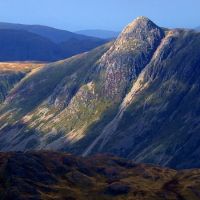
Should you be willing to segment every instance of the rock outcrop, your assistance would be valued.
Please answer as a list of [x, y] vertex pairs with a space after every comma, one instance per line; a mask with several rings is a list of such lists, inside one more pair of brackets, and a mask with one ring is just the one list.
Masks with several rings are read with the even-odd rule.
[[144, 67], [150, 62], [151, 58], [161, 41], [164, 36], [164, 31], [147, 18], [143, 17], [139, 17], [127, 26], [122, 32], [119, 37], [112, 46], [102, 57], [99, 62], [100, 74], [102, 77], [103, 93], [112, 99], [116, 98], [116, 99], [124, 97], [130, 85], [138, 76]]

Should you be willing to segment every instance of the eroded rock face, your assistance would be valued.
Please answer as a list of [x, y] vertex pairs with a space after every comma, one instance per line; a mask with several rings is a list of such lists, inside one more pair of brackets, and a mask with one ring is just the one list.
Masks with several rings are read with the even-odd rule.
[[100, 60], [99, 66], [101, 70], [100, 75], [102, 78], [102, 83], [104, 87], [104, 93], [109, 97], [114, 98], [121, 99], [127, 91], [128, 88], [133, 80], [135, 80], [143, 68], [150, 62], [151, 58], [161, 41], [164, 36], [163, 30], [157, 26], [150, 20], [144, 17], [139, 17], [131, 23], [124, 29], [119, 37], [111, 48], [104, 54]]

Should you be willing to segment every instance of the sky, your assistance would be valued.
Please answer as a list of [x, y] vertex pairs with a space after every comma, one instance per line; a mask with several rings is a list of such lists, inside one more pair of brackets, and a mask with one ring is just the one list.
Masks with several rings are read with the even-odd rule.
[[7, 22], [27, 24], [38, 24], [51, 26], [62, 29], [73, 31], [88, 29], [101, 29], [119, 31], [138, 16], [146, 16], [162, 27], [167, 27], [172, 28], [177, 27], [192, 28], [200, 26], [200, 0], [0, 0], [0, 22]]

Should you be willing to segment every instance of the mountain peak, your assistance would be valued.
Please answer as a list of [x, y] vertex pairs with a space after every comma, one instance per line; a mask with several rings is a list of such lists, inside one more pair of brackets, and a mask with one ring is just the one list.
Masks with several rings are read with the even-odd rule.
[[110, 49], [102, 57], [100, 61], [100, 66], [105, 69], [105, 79], [102, 83], [106, 92], [105, 93], [110, 97], [121, 98], [127, 89], [129, 84], [136, 78], [141, 71], [147, 64], [150, 60], [153, 54], [157, 48], [161, 41], [164, 36], [163, 30], [157, 26], [147, 18], [143, 17], [139, 17], [128, 25], [122, 32]]
[[142, 32], [138, 30], [141, 30], [148, 31], [152, 29], [159, 28], [157, 25], [152, 22], [149, 18], [143, 16], [139, 16], [141, 17], [138, 17], [126, 26], [124, 30], [123, 29], [122, 34], [129, 34], [133, 32]]
[[138, 17], [129, 24], [128, 27], [129, 25], [132, 26], [130, 25], [143, 24], [141, 25], [154, 24], [155, 25], [150, 19], [144, 16], [140, 16]]
[[140, 20], [145, 21], [151, 21], [148, 17], [144, 16], [141, 16], [137, 17], [134, 21]]

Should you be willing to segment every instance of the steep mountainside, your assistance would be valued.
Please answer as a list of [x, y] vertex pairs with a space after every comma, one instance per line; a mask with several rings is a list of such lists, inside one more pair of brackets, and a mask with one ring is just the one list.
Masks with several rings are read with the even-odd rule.
[[109, 41], [101, 39], [90, 37], [82, 36], [69, 38], [62, 42], [58, 43], [53, 41], [48, 38], [32, 32], [24, 30], [6, 29], [0, 29], [0, 61], [54, 61], [67, 58], [80, 53], [88, 51]]
[[56, 199], [63, 200], [108, 200], [112, 199], [119, 200], [190, 200], [199, 200], [200, 196], [200, 170], [195, 170], [177, 171], [170, 169], [154, 166], [141, 164], [137, 165], [130, 161], [120, 158], [110, 156], [100, 155], [85, 159], [62, 153], [50, 152], [31, 152], [27, 153], [0, 153], [0, 198], [3, 200], [15, 199], [26, 200], [52, 200]]
[[115, 42], [111, 42], [92, 51], [58, 62], [50, 64], [42, 69], [24, 78], [9, 94], [1, 106], [0, 113], [0, 150], [4, 151], [15, 150], [44, 149], [52, 149], [68, 151], [85, 156], [101, 152], [106, 152], [132, 159], [137, 162], [154, 163], [175, 168], [200, 167], [200, 150], [199, 146], [200, 142], [200, 112], [199, 108], [200, 96], [200, 34], [194, 31], [177, 29], [171, 30], [162, 29], [145, 17], [139, 17], [126, 27]]

